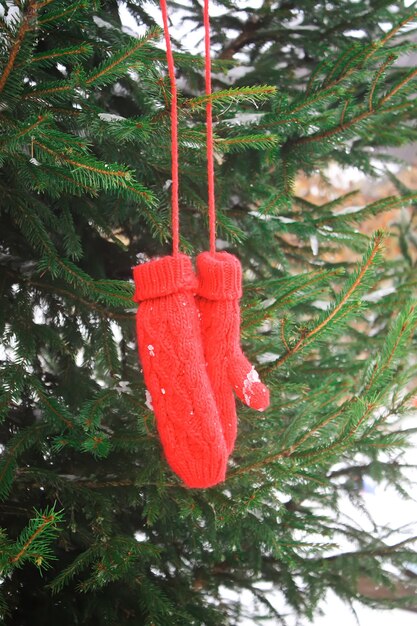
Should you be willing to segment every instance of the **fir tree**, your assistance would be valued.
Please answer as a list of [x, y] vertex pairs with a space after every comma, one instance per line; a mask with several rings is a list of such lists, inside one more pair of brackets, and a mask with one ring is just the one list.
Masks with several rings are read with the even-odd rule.
[[[0, 496], [1, 615], [5, 624], [119, 624], [200, 625], [239, 624], [241, 605], [222, 596], [221, 587], [253, 593], [253, 622], [285, 623], [285, 612], [312, 618], [327, 588], [351, 604], [354, 599], [373, 606], [416, 608], [413, 567], [417, 562], [413, 538], [394, 542], [388, 530], [376, 526], [369, 532], [346, 522], [338, 507], [345, 494], [362, 508], [360, 485], [365, 476], [395, 485], [406, 496], [406, 477], [401, 454], [412, 436], [402, 423], [416, 393], [415, 219], [416, 194], [392, 176], [399, 192], [349, 213], [341, 210], [352, 200], [352, 193], [318, 206], [294, 194], [296, 173], [324, 172], [330, 162], [357, 167], [370, 176], [379, 175], [382, 162], [394, 159], [386, 149], [416, 140], [416, 68], [406, 63], [412, 51], [416, 11], [406, 3], [374, 0], [295, 3], [265, 0], [261, 8], [241, 8], [236, 0], [218, 0], [224, 14], [213, 19], [215, 136], [219, 237], [241, 260], [246, 273], [242, 331], [243, 347], [271, 388], [272, 406], [262, 417], [247, 408], [239, 408], [239, 436], [225, 484], [205, 491], [185, 489], [167, 467], [146, 398], [135, 343], [132, 267], [140, 260], [169, 252], [170, 98], [161, 32], [141, 0], [125, 2], [143, 34], [134, 36], [121, 26], [117, 2], [41, 0], [1, 1], [0, 146], [1, 423]], [[191, 253], [207, 248], [203, 60], [187, 51], [187, 40], [176, 42], [176, 62], [182, 81], [179, 116], [182, 250]], [[387, 261], [381, 231], [368, 238], [356, 228], [368, 216], [403, 206], [403, 220], [389, 236], [398, 238], [403, 256]], [[194, 29], [202, 25], [201, 3], [170, 3]], [[278, 611], [262, 581], [281, 593], [283, 611]], [[364, 580], [381, 587], [377, 598], [364, 591]], [[332, 262], [332, 251], [349, 250], [346, 261]], [[246, 72], [227, 72], [236, 65]]]

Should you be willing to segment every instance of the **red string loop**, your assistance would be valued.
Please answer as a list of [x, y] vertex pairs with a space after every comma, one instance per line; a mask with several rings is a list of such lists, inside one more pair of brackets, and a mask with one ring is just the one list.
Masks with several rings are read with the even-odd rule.
[[[179, 249], [179, 178], [178, 155], [178, 116], [177, 93], [175, 74], [175, 68], [169, 32], [166, 0], [160, 0], [161, 9], [163, 21], [167, 60], [171, 89], [171, 150], [172, 172], [172, 211], [171, 215], [173, 247], [173, 255], [177, 256]], [[204, 10], [203, 14], [205, 38], [205, 90], [207, 98], [206, 111], [206, 143], [207, 165], [208, 199], [209, 239], [209, 248], [211, 253], [215, 253], [216, 231], [215, 184], [214, 165], [214, 149], [211, 93], [212, 95], [211, 74], [210, 37], [209, 0], [204, 0]]]
[[204, 0], [204, 20], [205, 42], [205, 89], [207, 98], [206, 111], [206, 141], [207, 163], [208, 201], [209, 234], [210, 252], [214, 254], [216, 247], [216, 219], [215, 196], [215, 188], [213, 134], [212, 111], [212, 101], [211, 96], [212, 92], [211, 77], [210, 37], [209, 0]]
[[167, 7], [166, 0], [160, 0], [161, 10], [162, 14], [166, 47], [166, 52], [171, 90], [171, 107], [170, 111], [171, 119], [171, 159], [172, 181], [172, 202], [171, 215], [173, 256], [177, 255], [179, 251], [179, 184], [178, 151], [178, 118], [177, 93], [174, 61], [169, 33]]

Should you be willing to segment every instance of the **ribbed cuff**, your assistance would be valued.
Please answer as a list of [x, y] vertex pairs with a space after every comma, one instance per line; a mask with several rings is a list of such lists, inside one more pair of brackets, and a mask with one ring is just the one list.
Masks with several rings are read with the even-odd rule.
[[198, 295], [207, 299], [218, 300], [239, 299], [242, 295], [242, 271], [240, 261], [234, 256], [226, 252], [218, 252], [214, 253], [204, 252], [197, 256], [198, 284]]
[[175, 256], [167, 256], [138, 265], [133, 268], [133, 274], [135, 285], [135, 293], [133, 299], [136, 302], [165, 296], [185, 290], [194, 292], [195, 293], [197, 289], [197, 280], [195, 276], [190, 258], [182, 253]]

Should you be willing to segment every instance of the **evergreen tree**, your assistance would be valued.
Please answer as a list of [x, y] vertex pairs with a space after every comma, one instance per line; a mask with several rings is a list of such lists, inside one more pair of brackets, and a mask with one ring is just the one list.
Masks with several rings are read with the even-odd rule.
[[[0, 144], [1, 425], [0, 494], [1, 613], [5, 625], [86, 624], [207, 625], [238, 624], [242, 610], [239, 600], [227, 600], [221, 588], [251, 592], [254, 600], [253, 622], [285, 623], [285, 613], [312, 618], [327, 588], [348, 602], [358, 600], [371, 606], [417, 608], [412, 585], [417, 555], [412, 538], [395, 542], [386, 528], [363, 529], [348, 523], [339, 510], [340, 498], [347, 494], [358, 507], [363, 507], [360, 485], [365, 476], [394, 485], [406, 495], [406, 478], [401, 454], [412, 434], [401, 423], [416, 393], [415, 212], [417, 194], [391, 176], [399, 192], [352, 212], [342, 210], [352, 200], [352, 193], [317, 206], [294, 194], [296, 173], [323, 172], [330, 162], [357, 167], [370, 176], [378, 175], [390, 148], [416, 140], [416, 68], [408, 64], [417, 12], [405, 2], [370, 0], [297, 3], [265, 0], [260, 8], [242, 6], [235, 0], [218, 0], [224, 11], [212, 20], [215, 76], [214, 110], [219, 239], [241, 259], [245, 272], [242, 333], [243, 347], [271, 388], [272, 405], [264, 415], [239, 407], [239, 436], [225, 483], [209, 490], [186, 490], [164, 461], [151, 410], [147, 406], [135, 341], [132, 265], [170, 250], [170, 98], [162, 36], [145, 2], [128, 0], [125, 4], [143, 33], [135, 37], [121, 26], [116, 0], [21, 0], [1, 3]], [[181, 81], [179, 118], [182, 250], [192, 254], [207, 247], [203, 60], [189, 53], [186, 40], [176, 43], [176, 62]], [[369, 239], [357, 227], [369, 216], [403, 206], [403, 220], [389, 236], [398, 238], [402, 255], [393, 261], [384, 258], [382, 232]], [[201, 3], [170, 3], [194, 29], [202, 25]], [[364, 591], [364, 580], [380, 586], [378, 598]], [[271, 600], [270, 588], [280, 592], [282, 613]], [[335, 263], [332, 253], [341, 250], [350, 252]]]

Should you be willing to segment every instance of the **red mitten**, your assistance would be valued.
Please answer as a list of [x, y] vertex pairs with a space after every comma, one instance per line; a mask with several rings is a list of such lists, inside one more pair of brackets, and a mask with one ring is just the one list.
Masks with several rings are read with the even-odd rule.
[[137, 314], [137, 331], [138, 345], [145, 381], [151, 397], [159, 434], [168, 463], [188, 487], [204, 488], [225, 480], [227, 453], [219, 416], [205, 366], [197, 309], [194, 297], [197, 284], [190, 259], [182, 254], [175, 256], [167, 256], [135, 267], [133, 271], [136, 288], [134, 300], [140, 303]]
[[269, 406], [269, 390], [262, 383], [255, 369], [243, 354], [240, 345], [240, 317], [239, 300], [242, 294], [242, 270], [239, 260], [234, 256], [225, 252], [203, 252], [197, 258], [198, 279], [199, 281], [197, 303], [200, 314], [202, 339], [208, 372], [219, 412], [228, 453], [232, 451], [236, 437], [237, 421], [233, 390], [243, 402], [252, 408], [262, 411]]

